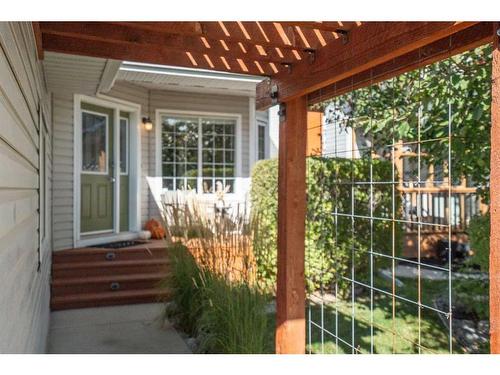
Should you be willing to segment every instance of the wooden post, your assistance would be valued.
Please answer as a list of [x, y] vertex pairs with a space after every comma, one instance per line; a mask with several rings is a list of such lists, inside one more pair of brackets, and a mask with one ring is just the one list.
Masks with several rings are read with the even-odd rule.
[[500, 58], [499, 37], [496, 32], [500, 27], [500, 23], [495, 23], [494, 28], [494, 37], [492, 63], [492, 91], [491, 114], [491, 130], [490, 193], [490, 268], [490, 347], [491, 353], [500, 354]]
[[305, 96], [290, 101], [283, 105], [280, 118], [279, 139], [279, 172], [278, 195], [278, 256], [276, 354], [305, 354], [305, 280], [304, 276], [305, 248], [306, 183], [307, 101]]

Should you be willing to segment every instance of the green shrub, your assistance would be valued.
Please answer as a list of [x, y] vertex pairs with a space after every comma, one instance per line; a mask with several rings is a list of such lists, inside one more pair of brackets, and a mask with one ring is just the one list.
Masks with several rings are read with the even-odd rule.
[[474, 255], [471, 260], [472, 263], [478, 264], [483, 272], [489, 272], [489, 257], [490, 249], [489, 245], [490, 241], [490, 218], [489, 214], [475, 216], [470, 221], [468, 231], [471, 249], [474, 251]]
[[277, 251], [277, 220], [278, 204], [277, 200], [278, 178], [278, 159], [262, 160], [255, 164], [252, 171], [252, 179], [250, 196], [252, 208], [251, 212], [254, 231], [254, 247], [253, 249], [257, 264], [257, 279], [264, 290], [274, 290], [276, 277]]
[[[340, 276], [351, 277], [351, 265], [353, 259], [356, 280], [369, 282], [369, 262], [370, 258], [367, 253], [373, 246], [373, 251], [386, 254], [392, 254], [392, 222], [388, 220], [373, 220], [373, 239], [371, 235], [372, 223], [368, 218], [372, 212], [374, 217], [391, 219], [392, 215], [392, 184], [354, 184], [350, 182], [370, 182], [370, 159], [355, 159], [310, 157], [307, 161], [307, 200], [306, 237], [306, 271], [307, 288], [309, 292], [317, 290], [322, 286], [328, 287], [337, 280], [341, 293], [347, 293], [350, 286], [342, 282]], [[277, 241], [277, 192], [278, 160], [264, 160], [256, 164], [252, 172], [251, 198], [253, 219], [256, 223], [257, 233], [254, 240], [254, 250], [257, 262], [259, 280], [270, 288], [274, 288], [276, 277]], [[373, 181], [380, 182], [392, 181], [392, 165], [390, 161], [376, 159], [371, 160]], [[395, 242], [398, 255], [401, 248], [402, 231], [400, 225], [395, 225]], [[356, 218], [333, 214], [351, 214], [353, 205]], [[370, 206], [371, 196], [373, 196], [373, 205], [371, 213]], [[399, 212], [399, 199], [396, 203], [396, 212]]]
[[489, 280], [479, 280], [458, 278], [453, 281], [453, 299], [455, 303], [459, 304], [461, 309], [468, 314], [472, 315], [474, 318], [473, 320], [489, 320]]
[[[474, 316], [476, 320], [489, 320], [489, 280], [479, 280], [458, 278], [453, 284], [453, 291], [454, 299], [461, 305], [465, 312]], [[467, 272], [469, 264], [479, 265], [482, 272], [489, 272], [489, 252], [490, 248], [489, 244], [490, 236], [490, 218], [489, 213], [484, 215], [478, 215], [473, 217], [470, 222], [468, 231], [470, 244], [474, 254], [464, 265], [462, 272]]]
[[179, 327], [191, 337], [200, 337], [200, 351], [210, 353], [268, 353], [272, 351], [270, 335], [275, 333], [265, 309], [270, 301], [267, 297], [248, 285], [241, 283], [231, 283], [225, 279], [199, 267], [185, 246], [176, 243], [169, 250], [172, 257], [172, 263], [171, 274], [165, 282], [172, 290], [172, 307], [167, 310], [167, 316], [176, 320]]

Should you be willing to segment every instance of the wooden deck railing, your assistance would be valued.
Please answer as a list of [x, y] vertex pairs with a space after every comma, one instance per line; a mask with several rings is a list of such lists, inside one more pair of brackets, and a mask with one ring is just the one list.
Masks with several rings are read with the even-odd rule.
[[[463, 232], [467, 230], [471, 218], [481, 212], [481, 201], [475, 188], [460, 186], [451, 187], [444, 185], [436, 187], [399, 187], [398, 190], [401, 194], [403, 215], [405, 221], [405, 231], [410, 233], [416, 231], [420, 221], [421, 225], [420, 232], [427, 232], [436, 233], [449, 231], [447, 226], [451, 224], [452, 231], [457, 232]], [[419, 211], [421, 219], [417, 219]]]

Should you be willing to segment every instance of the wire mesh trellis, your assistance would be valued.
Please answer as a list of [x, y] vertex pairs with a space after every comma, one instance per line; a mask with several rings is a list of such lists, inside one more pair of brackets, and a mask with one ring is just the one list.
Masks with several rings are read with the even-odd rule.
[[[327, 244], [321, 240], [307, 246], [322, 247], [321, 262], [313, 271], [319, 275], [320, 285], [309, 289], [307, 320], [307, 345], [309, 353], [419, 353], [454, 352], [452, 284], [453, 276], [452, 245], [459, 242], [457, 233], [464, 230], [470, 218], [479, 212], [479, 200], [473, 188], [467, 188], [453, 173], [453, 124], [456, 117], [450, 96], [451, 63], [443, 61], [439, 71], [443, 84], [432, 98], [421, 95], [432, 65], [338, 96], [331, 101], [326, 116], [331, 131], [323, 130], [323, 146], [322, 159], [330, 159], [331, 173], [322, 199], [331, 202], [327, 212], [317, 212], [317, 207], [309, 202], [308, 221], [324, 221], [325, 235], [332, 240]], [[441, 246], [441, 262], [430, 261], [428, 248], [430, 239], [435, 246]], [[389, 173], [380, 175], [381, 165], [389, 166]], [[332, 278], [323, 278], [324, 274], [332, 274]], [[408, 158], [414, 159], [411, 163], [403, 163]], [[315, 184], [326, 184], [320, 178]], [[345, 164], [351, 169], [346, 173]], [[362, 100], [364, 109], [359, 109]]]

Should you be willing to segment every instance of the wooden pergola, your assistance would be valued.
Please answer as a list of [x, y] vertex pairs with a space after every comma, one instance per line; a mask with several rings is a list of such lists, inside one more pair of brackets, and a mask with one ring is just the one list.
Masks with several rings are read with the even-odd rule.
[[494, 42], [492, 80], [491, 199], [490, 309], [491, 353], [500, 353], [500, 231], [493, 230], [500, 227], [500, 51], [499, 47], [500, 27], [498, 23], [482, 22], [235, 22], [34, 22], [39, 57], [43, 58], [44, 51], [49, 51], [113, 59], [258, 75], [266, 78], [257, 86], [256, 101], [259, 110], [280, 103], [279, 188], [278, 271], [276, 353], [305, 353], [305, 298], [304, 257], [305, 249], [307, 105], [386, 79], [487, 43]]

